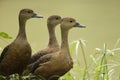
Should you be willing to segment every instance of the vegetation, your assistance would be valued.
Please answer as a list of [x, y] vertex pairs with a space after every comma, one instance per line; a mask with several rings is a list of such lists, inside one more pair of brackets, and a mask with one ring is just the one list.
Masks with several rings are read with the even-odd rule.
[[[70, 46], [71, 57], [72, 55], [74, 62], [74, 68], [58, 80], [120, 80], [120, 72], [119, 74], [120, 66], [120, 61], [117, 60], [119, 60], [119, 56], [115, 56], [119, 53], [120, 53], [120, 48], [118, 47], [120, 44], [120, 39], [118, 39], [113, 48], [114, 49], [108, 49], [107, 43], [106, 45], [104, 42], [103, 47], [103, 49], [97, 48], [96, 49], [96, 53], [92, 54], [89, 55], [89, 56], [91, 60], [88, 61], [87, 59], [86, 52], [85, 50], [86, 46], [85, 40], [77, 40], [72, 42]], [[4, 41], [6, 40], [4, 39], [10, 39], [13, 37], [10, 37], [7, 33], [1, 32], [0, 33], [0, 39]], [[30, 75], [26, 76], [23, 75], [22, 78], [24, 80], [31, 80], [31, 77], [33, 79], [32, 80], [41, 80], [37, 78], [39, 77], [32, 77]], [[13, 80], [19, 80], [19, 75], [15, 74], [14, 74], [10, 76], [10, 79]], [[84, 64], [82, 65], [85, 65], [81, 67], [81, 62], [80, 64], [81, 57], [83, 57]], [[6, 77], [1, 75], [0, 78], [0, 80], [6, 80]], [[78, 56], [80, 55], [78, 54], [82, 54], [82, 56]], [[3, 49], [1, 48], [0, 48], [1, 51]], [[75, 57], [74, 55], [75, 52]]]

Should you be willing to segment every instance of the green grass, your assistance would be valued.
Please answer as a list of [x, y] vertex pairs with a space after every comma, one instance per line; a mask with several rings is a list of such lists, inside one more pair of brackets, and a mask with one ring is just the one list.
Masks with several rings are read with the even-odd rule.
[[[120, 76], [119, 69], [117, 72], [116, 68], [120, 69], [120, 62], [117, 61], [113, 59], [111, 59], [111, 57], [116, 58], [120, 59], [119, 58], [119, 57], [114, 56], [120, 53], [116, 51], [120, 51], [120, 48], [118, 47], [120, 44], [120, 40], [119, 38], [115, 44], [115, 47], [113, 49], [109, 49], [107, 48], [107, 44], [103, 44], [103, 49], [97, 48], [96, 49], [96, 53], [92, 54], [89, 55], [89, 56], [91, 60], [90, 59], [89, 63], [87, 62], [85, 50], [84, 50], [86, 47], [85, 40], [79, 40], [75, 41], [71, 44], [70, 49], [71, 55], [75, 53], [73, 53], [75, 49], [76, 57], [73, 59], [76, 59], [76, 62], [73, 64], [76, 65], [77, 63], [77, 67], [74, 67], [78, 69], [82, 67], [81, 66], [79, 60], [80, 57], [79, 56], [80, 52], [78, 51], [81, 51], [84, 63], [85, 66], [81, 68], [78, 72], [77, 70], [77, 75], [74, 75], [72, 72], [72, 70], [66, 74], [66, 75], [62, 77], [63, 78], [59, 80], [62, 80], [64, 77], [64, 80], [120, 80]], [[118, 72], [118, 75], [114, 75], [114, 74]], [[81, 75], [81, 73], [84, 75], [80, 76], [78, 75]], [[112, 63], [113, 62], [115, 63]], [[79, 78], [76, 78], [77, 77]]]
[[[73, 41], [70, 45], [70, 52], [72, 57], [73, 57], [74, 63], [74, 68], [67, 73], [58, 80], [120, 80], [120, 71], [119, 73], [120, 67], [119, 56], [118, 56], [120, 52], [120, 48], [119, 47], [120, 43], [120, 39], [118, 39], [115, 44], [113, 48], [114, 49], [108, 49], [108, 45], [104, 43], [103, 45], [103, 49], [97, 48], [95, 48], [96, 52], [92, 54], [86, 56], [86, 51], [85, 51], [87, 46], [85, 42], [87, 41], [83, 40], [79, 40]], [[10, 37], [7, 33], [3, 33], [0, 35], [0, 39], [6, 42], [6, 39], [10, 39], [13, 37]], [[25, 76], [23, 74], [22, 79], [25, 80], [41, 80], [36, 77], [35, 78], [37, 79], [33, 79], [33, 77], [29, 76], [31, 75]], [[20, 75], [15, 74], [11, 75], [11, 80], [19, 80], [19, 76]], [[6, 80], [6, 77], [1, 75], [0, 76], [0, 80]], [[84, 64], [81, 65], [80, 60], [81, 60], [80, 58], [82, 57]], [[87, 59], [89, 56], [90, 60]], [[2, 48], [0, 49], [1, 51], [2, 49]], [[81, 53], [81, 57], [80, 55]], [[76, 55], [74, 56], [72, 55]], [[117, 75], [114, 75], [115, 74]]]

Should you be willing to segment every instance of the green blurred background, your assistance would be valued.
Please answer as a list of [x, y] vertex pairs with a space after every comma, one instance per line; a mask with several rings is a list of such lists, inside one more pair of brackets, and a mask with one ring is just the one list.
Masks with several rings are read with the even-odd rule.
[[[108, 48], [110, 49], [114, 48], [114, 45], [116, 41], [120, 38], [120, 0], [0, 0], [0, 32], [5, 32], [12, 36], [14, 38], [10, 40], [6, 40], [9, 42], [13, 41], [16, 36], [18, 32], [18, 15], [19, 11], [23, 8], [30, 8], [40, 15], [42, 15], [45, 17], [42, 19], [31, 19], [27, 22], [26, 29], [28, 40], [31, 45], [32, 49], [35, 51], [37, 51], [43, 48], [45, 48], [48, 42], [48, 34], [46, 25], [46, 21], [49, 16], [55, 14], [59, 15], [62, 17], [71, 17], [75, 18], [78, 22], [87, 26], [85, 29], [81, 29], [75, 28], [70, 31], [69, 36], [69, 43], [70, 43], [75, 40], [82, 39], [86, 40], [87, 43], [85, 44], [87, 45], [86, 49], [88, 57], [89, 57], [90, 54], [95, 53], [95, 48], [100, 47], [98, 48], [102, 48], [104, 43], [107, 43]], [[60, 44], [61, 40], [60, 29], [59, 26], [56, 29], [56, 34]], [[5, 41], [0, 40], [0, 45], [3, 49], [8, 43], [4, 42]]]
[[[107, 44], [107, 48], [112, 49], [113, 49], [115, 44], [118, 39], [120, 39], [120, 0], [0, 0], [0, 32], [5, 32], [7, 33], [13, 37], [13, 39], [9, 40], [5, 40], [9, 43], [7, 43], [0, 39], [0, 47], [4, 48], [7, 45], [14, 40], [18, 32], [19, 27], [18, 22], [18, 15], [19, 11], [23, 8], [28, 8], [32, 9], [37, 13], [40, 15], [42, 15], [45, 17], [42, 19], [31, 19], [27, 22], [26, 29], [28, 40], [31, 45], [32, 49], [35, 51], [37, 51], [46, 47], [48, 42], [48, 35], [47, 26], [46, 28], [47, 23], [46, 22], [48, 17], [54, 14], [60, 15], [62, 17], [71, 17], [75, 18], [78, 22], [87, 26], [85, 29], [81, 29], [75, 28], [71, 30], [70, 29], [69, 38], [69, 43], [74, 42], [72, 41], [82, 39], [86, 40], [87, 43], [85, 44], [87, 45], [85, 49], [88, 61], [89, 61], [90, 54], [94, 54], [96, 52], [95, 49], [96, 48], [103, 48], [103, 44], [105, 43]], [[61, 38], [59, 25], [56, 29], [56, 33], [59, 43], [61, 43]], [[82, 57], [82, 53], [80, 56], [81, 66], [82, 67], [84, 63], [83, 59], [81, 59]], [[120, 54], [116, 54], [116, 55], [118, 59], [116, 60], [119, 60], [119, 56]], [[118, 71], [117, 74], [120, 75], [119, 70], [116, 71]], [[120, 44], [117, 46], [118, 48], [120, 45]]]
[[[69, 42], [80, 39], [85, 39], [87, 42], [87, 46], [88, 52], [93, 53], [93, 52], [96, 47], [102, 47], [103, 43], [107, 43], [109, 47], [109, 48], [113, 48], [113, 46], [118, 38], [120, 38], [120, 0], [0, 0], [0, 32], [6, 32], [12, 36], [14, 40], [18, 32], [18, 14], [20, 9], [25, 8], [30, 8], [34, 10], [37, 13], [44, 16], [44, 18], [42, 19], [31, 19], [27, 22], [26, 29], [28, 40], [30, 43], [33, 49], [36, 51], [46, 46], [48, 41], [48, 36], [46, 24], [46, 21], [49, 16], [55, 14], [59, 15], [62, 17], [72, 17], [76, 19], [79, 22], [87, 26], [87, 28], [85, 29], [74, 29], [70, 31], [69, 36]], [[58, 26], [56, 29], [56, 33], [60, 44], [60, 31]], [[0, 40], [0, 46], [5, 47], [7, 44]], [[11, 42], [12, 40], [8, 41]]]

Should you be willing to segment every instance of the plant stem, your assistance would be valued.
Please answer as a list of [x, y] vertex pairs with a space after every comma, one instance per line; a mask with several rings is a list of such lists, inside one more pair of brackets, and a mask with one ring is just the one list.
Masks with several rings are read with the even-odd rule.
[[85, 64], [85, 69], [84, 74], [85, 72], [83, 79], [83, 80], [87, 80], [85, 78], [86, 75], [85, 75], [87, 72], [88, 80], [90, 80], [90, 78], [88, 70], [87, 62], [84, 50], [82, 41], [80, 40], [79, 40], [81, 47], [82, 52]]
[[[99, 75], [100, 75], [102, 71], [103, 77], [102, 76], [103, 79], [101, 80], [109, 80], [108, 71], [107, 60], [106, 56], [107, 52], [106, 44], [104, 44], [103, 55], [100, 66], [102, 66], [100, 68]], [[99, 76], [98, 75], [97, 80], [99, 80]]]

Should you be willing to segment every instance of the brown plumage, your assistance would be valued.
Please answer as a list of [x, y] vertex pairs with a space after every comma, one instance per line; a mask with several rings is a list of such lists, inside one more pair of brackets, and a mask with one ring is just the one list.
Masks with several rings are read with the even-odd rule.
[[39, 16], [32, 11], [34, 10], [28, 9], [22, 9], [19, 14], [19, 32], [15, 40], [10, 44], [6, 47], [4, 49], [1, 55], [0, 60], [0, 74], [3, 75], [7, 76], [12, 74], [17, 73], [21, 75], [23, 71], [27, 65], [30, 59], [31, 55], [31, 48], [27, 40], [25, 26], [27, 20], [31, 18], [43, 18]]
[[36, 63], [33, 67], [32, 73], [38, 75], [42, 76], [43, 77], [47, 80], [58, 80], [59, 77], [63, 75], [67, 72], [73, 67], [73, 63], [72, 59], [70, 55], [69, 49], [68, 38], [68, 33], [71, 28], [76, 27], [86, 27], [82, 25], [81, 25], [78, 23], [77, 23], [75, 19], [67, 17], [68, 18], [63, 18], [60, 27], [61, 25], [61, 35], [62, 39], [61, 48], [59, 51], [54, 53], [45, 55], [40, 58], [40, 59], [36, 61]]
[[27, 66], [30, 67], [35, 63], [33, 62], [37, 61], [41, 56], [55, 52], [59, 50], [59, 45], [56, 38], [55, 32], [55, 28], [61, 21], [61, 17], [57, 15], [53, 15], [49, 17], [48, 16], [47, 23], [48, 30], [49, 36], [49, 42], [47, 48], [44, 49], [37, 52], [38, 53], [33, 54], [30, 61], [30, 65]]

